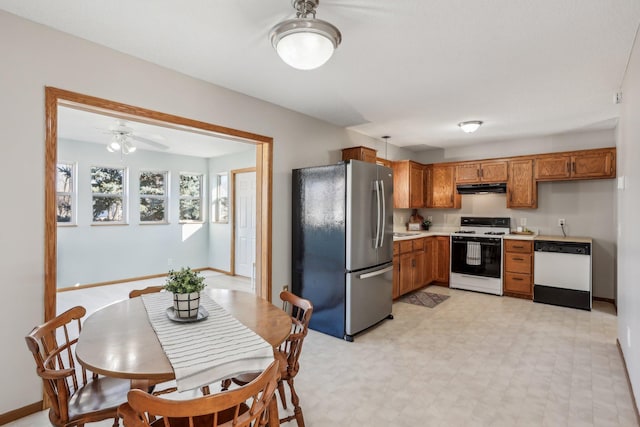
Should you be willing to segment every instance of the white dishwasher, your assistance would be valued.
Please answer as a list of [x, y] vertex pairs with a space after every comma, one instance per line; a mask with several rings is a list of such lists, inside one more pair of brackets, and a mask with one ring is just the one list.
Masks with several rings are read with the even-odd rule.
[[535, 240], [534, 245], [534, 302], [550, 304], [587, 310], [591, 310], [592, 277], [591, 270], [591, 242], [556, 240]]

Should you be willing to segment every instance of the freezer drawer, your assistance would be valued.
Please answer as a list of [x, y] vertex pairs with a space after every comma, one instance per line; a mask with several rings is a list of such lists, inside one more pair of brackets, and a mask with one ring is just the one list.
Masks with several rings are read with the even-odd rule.
[[392, 314], [392, 286], [393, 264], [388, 263], [377, 267], [347, 274], [346, 287], [346, 300], [345, 339], [350, 340], [356, 334], [388, 317]]

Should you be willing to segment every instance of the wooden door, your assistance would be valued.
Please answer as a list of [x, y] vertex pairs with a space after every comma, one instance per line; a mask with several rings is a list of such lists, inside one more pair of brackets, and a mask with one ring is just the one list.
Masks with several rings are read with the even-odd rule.
[[523, 159], [521, 160], [514, 160], [509, 162], [509, 172], [507, 203], [507, 208], [537, 208], [537, 183], [533, 180], [534, 159]]
[[439, 283], [447, 284], [449, 283], [450, 265], [450, 239], [446, 236], [436, 236], [436, 247], [434, 265], [435, 263], [435, 281]]
[[456, 166], [456, 177], [455, 179], [456, 183], [476, 183], [480, 181], [480, 163], [464, 163]]
[[409, 191], [410, 195], [410, 208], [421, 208], [425, 207], [424, 198], [424, 167], [421, 165], [413, 163], [410, 163], [410, 176], [409, 183], [410, 187]]
[[508, 177], [508, 163], [505, 161], [496, 161], [492, 162], [481, 163], [480, 174], [480, 180], [483, 182], [494, 182], [503, 183], [507, 181]]
[[602, 151], [600, 152], [592, 152], [576, 155], [572, 157], [572, 178], [594, 178], [611, 177], [615, 176], [613, 165], [614, 160], [612, 151]]
[[556, 180], [569, 179], [571, 175], [571, 157], [566, 155], [557, 155], [559, 156], [539, 157], [535, 163], [535, 180]]
[[454, 166], [448, 165], [434, 165], [432, 169], [432, 181], [431, 196], [432, 208], [460, 208], [460, 195], [456, 193], [455, 184], [455, 170]]

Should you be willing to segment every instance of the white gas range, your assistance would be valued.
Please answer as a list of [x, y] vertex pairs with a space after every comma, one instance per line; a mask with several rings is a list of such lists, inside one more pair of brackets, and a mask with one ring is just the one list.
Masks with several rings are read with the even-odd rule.
[[451, 264], [450, 287], [460, 289], [470, 290], [498, 295], [503, 295], [502, 269], [503, 251], [502, 238], [510, 232], [511, 218], [503, 217], [461, 217], [460, 230], [451, 234]]

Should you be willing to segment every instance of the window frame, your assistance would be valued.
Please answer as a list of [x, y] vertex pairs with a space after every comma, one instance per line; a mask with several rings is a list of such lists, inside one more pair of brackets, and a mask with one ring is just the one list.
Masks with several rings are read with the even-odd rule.
[[[182, 224], [193, 223], [201, 224], [206, 222], [204, 205], [205, 187], [206, 183], [205, 178], [205, 173], [199, 172], [178, 172], [178, 222]], [[200, 180], [199, 197], [189, 196], [182, 196], [181, 181], [182, 176], [198, 176]], [[181, 202], [184, 200], [197, 200], [198, 198], [200, 201], [199, 209], [200, 213], [200, 220], [182, 219], [182, 215]]]
[[[124, 225], [129, 225], [129, 220], [128, 209], [129, 205], [128, 200], [128, 192], [129, 168], [125, 166], [118, 166], [96, 165], [95, 164], [90, 166], [89, 171], [89, 180], [90, 208], [91, 212], [90, 217], [92, 226]], [[94, 197], [113, 197], [113, 194], [107, 193], [94, 193], [92, 187], [93, 168], [112, 169], [122, 170], [122, 189], [121, 200], [122, 220], [118, 221], [95, 221], [93, 215], [93, 211]]]
[[[56, 161], [56, 213], [58, 206], [58, 200], [60, 196], [70, 196], [70, 207], [71, 213], [69, 222], [61, 222], [57, 220], [57, 213], [56, 216], [56, 222], [57, 226], [77, 226], [77, 212], [78, 188], [77, 184], [78, 174], [78, 166], [77, 162], [61, 161]], [[59, 171], [58, 169], [60, 165], [67, 165], [71, 167], [71, 187], [69, 192], [58, 191], [58, 177]]]
[[[224, 224], [229, 223], [229, 214], [230, 210], [229, 204], [230, 200], [229, 193], [229, 172], [220, 172], [215, 174], [215, 194], [212, 194], [211, 219], [213, 223], [217, 223]], [[226, 209], [226, 217], [221, 219], [221, 212], [223, 208], [222, 198], [226, 199], [227, 204]], [[222, 177], [226, 178], [226, 183], [221, 184]], [[224, 196], [221, 197], [221, 190], [224, 186]]]
[[[170, 189], [170, 171], [166, 170], [154, 170], [140, 169], [138, 175], [138, 220], [141, 225], [160, 225], [169, 224]], [[164, 219], [157, 221], [150, 221], [142, 220], [141, 216], [142, 198], [160, 199], [163, 200], [164, 210]], [[140, 180], [143, 173], [164, 174], [164, 195], [162, 196], [147, 194], [142, 194], [141, 184]]]

